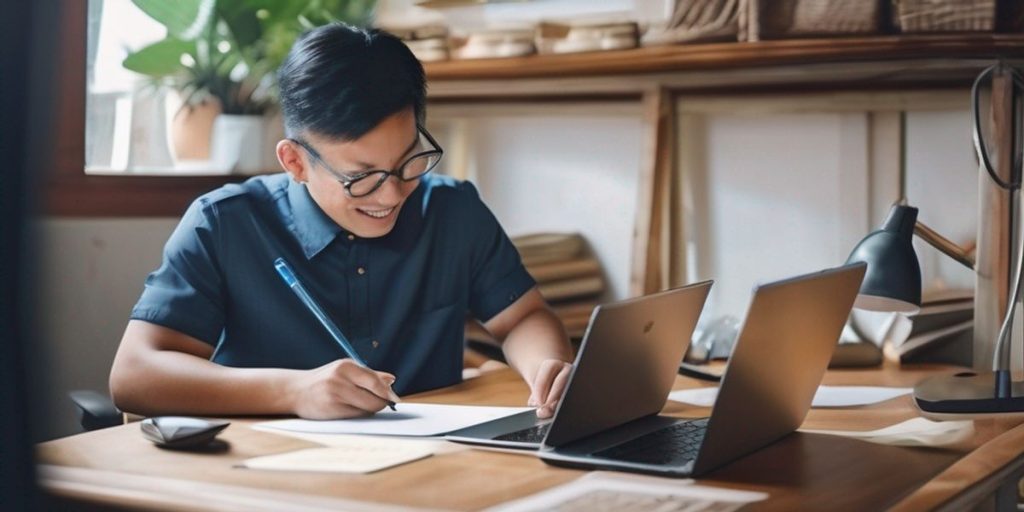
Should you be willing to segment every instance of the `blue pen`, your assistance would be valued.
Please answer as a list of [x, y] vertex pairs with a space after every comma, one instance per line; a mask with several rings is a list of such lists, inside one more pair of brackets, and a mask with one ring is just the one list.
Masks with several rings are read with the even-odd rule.
[[[343, 350], [354, 362], [363, 367], [368, 368], [367, 364], [358, 354], [341, 331], [325, 313], [297, 278], [295, 274], [283, 258], [277, 258], [274, 263], [275, 269], [285, 282], [320, 322]], [[395, 408], [395, 402], [385, 399], [387, 404], [394, 412]]]

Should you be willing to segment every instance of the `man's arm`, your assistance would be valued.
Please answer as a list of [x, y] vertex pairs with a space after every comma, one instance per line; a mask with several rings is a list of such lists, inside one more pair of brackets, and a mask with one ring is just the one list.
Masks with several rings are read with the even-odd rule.
[[388, 384], [395, 379], [389, 374], [360, 367], [348, 359], [339, 360], [312, 370], [297, 370], [270, 368], [235, 368], [222, 366], [208, 360], [214, 352], [210, 345], [175, 330], [140, 320], [130, 320], [112, 365], [109, 383], [112, 396], [117, 406], [123, 410], [145, 415], [176, 414], [228, 415], [241, 414], [295, 414], [307, 418], [324, 419], [366, 415], [380, 410], [387, 405], [383, 397], [388, 396]]
[[543, 418], [551, 416], [566, 386], [573, 358], [572, 351], [564, 327], [547, 305], [537, 288], [533, 287], [516, 301], [484, 324], [485, 328], [501, 342], [505, 356], [511, 366], [517, 370], [531, 387], [531, 394], [528, 404], [537, 407], [538, 416]]

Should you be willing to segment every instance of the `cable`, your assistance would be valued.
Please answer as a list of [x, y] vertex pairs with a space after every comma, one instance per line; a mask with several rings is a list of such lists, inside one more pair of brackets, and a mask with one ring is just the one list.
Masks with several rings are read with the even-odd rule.
[[[1002, 189], [1010, 192], [1011, 233], [1016, 232], [1015, 225], [1021, 206], [1021, 199], [1013, 193], [1022, 194], [1021, 181], [1024, 152], [1016, 138], [1021, 121], [1016, 104], [1013, 101], [1017, 88], [1024, 90], [1024, 77], [1014, 68], [998, 63], [983, 70], [973, 82], [971, 92], [972, 98], [973, 138], [979, 160], [991, 179]], [[1011, 163], [1011, 181], [1007, 182], [998, 176], [993, 168], [981, 127], [980, 100], [979, 87], [982, 81], [996, 69], [1000, 69], [1012, 78], [1014, 88], [1011, 92], [1011, 102], [1012, 114], [1010, 132], [1012, 158]], [[995, 398], [1010, 398], [1012, 394], [1012, 379], [1007, 365], [1002, 364], [1009, 360], [1009, 341], [1011, 336], [1013, 320], [1024, 276], [1024, 240], [1011, 240], [1018, 246], [1017, 263], [1012, 289], [993, 355], [993, 368], [995, 372]]]
[[[972, 114], [974, 131], [973, 136], [976, 149], [980, 161], [992, 180], [1002, 189], [1012, 191], [1021, 187], [1019, 173], [1017, 179], [1009, 182], [1005, 181], [996, 174], [989, 157], [981, 126], [980, 103], [979, 87], [983, 80], [997, 68], [1004, 70], [1011, 76], [1015, 85], [1024, 90], [1024, 78], [1016, 69], [1004, 65], [1000, 62], [989, 67], [982, 71], [975, 80], [971, 88], [972, 104]], [[1017, 141], [1013, 140], [1014, 148], [1014, 155], [1012, 165], [1012, 169], [1020, 169], [1022, 164], [1022, 152], [1017, 147]], [[1016, 124], [1017, 115], [1011, 122]], [[1012, 130], [1015, 139], [1016, 130]]]

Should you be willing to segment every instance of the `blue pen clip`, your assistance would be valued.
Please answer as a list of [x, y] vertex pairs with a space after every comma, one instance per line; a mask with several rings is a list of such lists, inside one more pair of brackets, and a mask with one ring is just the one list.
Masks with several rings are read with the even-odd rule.
[[297, 283], [297, 279], [283, 258], [277, 258], [274, 262], [275, 268], [279, 274], [288, 286], [293, 286]]

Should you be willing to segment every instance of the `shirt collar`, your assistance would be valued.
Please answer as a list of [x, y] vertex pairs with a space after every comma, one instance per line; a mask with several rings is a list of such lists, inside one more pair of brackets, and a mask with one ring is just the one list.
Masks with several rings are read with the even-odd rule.
[[307, 258], [311, 259], [325, 248], [342, 232], [342, 228], [322, 211], [310, 195], [305, 186], [289, 179], [288, 196], [292, 215], [289, 221], [289, 229], [295, 236], [302, 247]]

